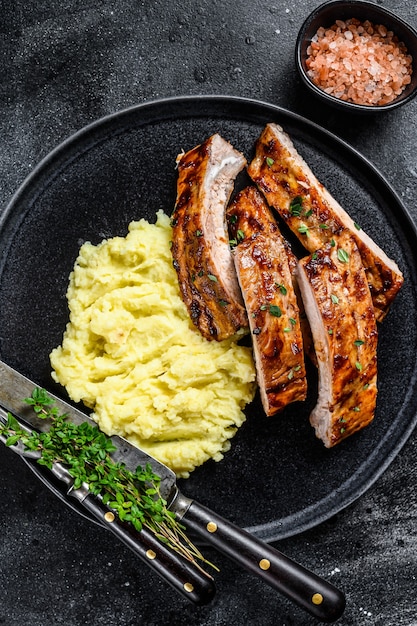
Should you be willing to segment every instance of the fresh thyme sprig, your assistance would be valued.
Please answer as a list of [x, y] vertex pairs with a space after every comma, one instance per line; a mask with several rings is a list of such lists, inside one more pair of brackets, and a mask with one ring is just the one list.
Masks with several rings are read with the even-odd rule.
[[115, 463], [110, 455], [116, 449], [111, 439], [101, 431], [87, 422], [76, 424], [66, 420], [66, 414], [60, 414], [54, 402], [43, 388], [35, 388], [31, 397], [25, 399], [40, 419], [49, 419], [51, 426], [47, 432], [39, 432], [33, 431], [29, 434], [21, 427], [17, 419], [9, 412], [6, 424], [0, 424], [0, 433], [6, 440], [6, 445], [12, 446], [20, 441], [26, 450], [40, 452], [38, 463], [51, 469], [54, 463], [63, 463], [74, 480], [73, 489], [80, 488], [83, 483], [87, 483], [90, 493], [101, 498], [103, 503], [115, 512], [122, 522], [128, 522], [139, 532], [146, 526], [158, 539], [201, 569], [197, 561], [201, 561], [216, 569], [214, 565], [206, 560], [200, 551], [187, 537], [184, 527], [176, 518], [174, 513], [167, 508], [167, 503], [160, 493], [160, 477], [154, 473], [150, 463], [144, 468], [139, 465], [133, 473], [122, 463]]

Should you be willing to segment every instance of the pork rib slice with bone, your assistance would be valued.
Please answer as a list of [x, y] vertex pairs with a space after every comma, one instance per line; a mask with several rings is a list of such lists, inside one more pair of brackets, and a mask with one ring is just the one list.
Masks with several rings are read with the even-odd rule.
[[226, 220], [226, 207], [233, 189], [235, 177], [246, 165], [246, 158], [219, 135], [215, 134], [200, 145], [178, 157], [177, 198], [172, 218], [173, 232], [172, 255], [179, 282], [182, 298], [188, 309], [191, 319], [206, 339], [219, 341], [234, 335], [241, 327], [247, 327], [247, 316], [243, 304], [230, 249]]
[[357, 226], [351, 218], [317, 179], [311, 170], [297, 151], [290, 138], [279, 125], [270, 123], [264, 129], [257, 143], [255, 156], [248, 168], [249, 175], [263, 193], [269, 205], [275, 209], [309, 252], [313, 252], [344, 230], [348, 230], [358, 246], [371, 292], [377, 320], [382, 321], [403, 282], [403, 276], [395, 262], [389, 258], [367, 234]]
[[319, 385], [317, 403], [310, 416], [310, 422], [314, 426], [317, 437], [323, 441], [326, 447], [332, 447], [345, 438], [368, 425], [374, 418], [377, 393], [377, 327], [371, 295], [358, 248], [354, 239], [346, 230], [341, 235], [334, 238], [334, 242], [326, 244], [310, 256], [299, 261], [297, 273], [298, 281], [312, 333], [317, 357]]
[[272, 415], [280, 411], [291, 402], [305, 399], [307, 387], [302, 337], [298, 306], [292, 283], [292, 277], [288, 259], [289, 252], [273, 217], [264, 199], [254, 186], [246, 188], [238, 194], [227, 210], [227, 214], [231, 237], [235, 244], [233, 256], [240, 285], [248, 314], [249, 323], [252, 334], [254, 355], [260, 394], [264, 410], [267, 415]]

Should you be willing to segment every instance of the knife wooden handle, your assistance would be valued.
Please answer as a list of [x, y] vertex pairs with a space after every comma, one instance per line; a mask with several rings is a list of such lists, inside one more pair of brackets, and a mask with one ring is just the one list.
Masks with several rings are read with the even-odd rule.
[[316, 618], [324, 622], [333, 622], [341, 616], [345, 607], [345, 598], [342, 592], [334, 586], [284, 555], [269, 545], [256, 538], [248, 532], [239, 528], [204, 506], [194, 501], [190, 501], [181, 495], [177, 504], [182, 511], [182, 520], [189, 530], [197, 534], [221, 552], [245, 568], [261, 577], [264, 581], [300, 606]]
[[[154, 571], [177, 591], [196, 605], [203, 605], [209, 603], [215, 595], [215, 588], [213, 580], [206, 574], [191, 563], [163, 544], [149, 531], [144, 529], [140, 532], [135, 531], [129, 524], [121, 522], [117, 516], [98, 499], [91, 495], [87, 495], [80, 501], [87, 511], [97, 519]], [[77, 496], [73, 491], [72, 495]]]

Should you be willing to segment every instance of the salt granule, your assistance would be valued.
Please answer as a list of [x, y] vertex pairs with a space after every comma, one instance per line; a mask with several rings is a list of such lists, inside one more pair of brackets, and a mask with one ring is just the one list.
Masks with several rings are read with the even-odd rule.
[[411, 81], [412, 67], [412, 58], [404, 44], [390, 31], [384, 25], [375, 25], [368, 21], [362, 22], [353, 18], [345, 21], [339, 20], [329, 28], [320, 27], [312, 39], [307, 51], [308, 57], [306, 61], [307, 74], [316, 85], [324, 91], [343, 100], [363, 105], [383, 105], [391, 102], [398, 97]]

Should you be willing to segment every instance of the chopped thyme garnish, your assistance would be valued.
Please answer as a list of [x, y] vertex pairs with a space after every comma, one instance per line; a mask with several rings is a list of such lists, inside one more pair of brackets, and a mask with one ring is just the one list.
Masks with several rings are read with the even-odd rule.
[[300, 232], [300, 234], [305, 234], [308, 238], [309, 234], [309, 228], [307, 225], [303, 224], [298, 228], [298, 232]]
[[337, 304], [339, 303], [339, 299], [337, 295], [333, 294], [331, 294], [331, 300], [333, 304]]
[[294, 374], [300, 370], [302, 366], [298, 365], [294, 367], [289, 371], [287, 378], [289, 379], [287, 380], [291, 380], [294, 378]]
[[283, 296], [287, 295], [287, 289], [284, 284], [280, 283], [275, 283], [275, 285], [280, 291]]
[[295, 217], [299, 217], [301, 216], [302, 208], [302, 204], [303, 200], [301, 196], [296, 196], [296, 197], [292, 199], [290, 203], [289, 208], [291, 215]]
[[264, 311], [267, 310], [272, 316], [276, 317], [280, 317], [282, 316], [282, 312], [279, 306], [275, 305], [270, 305], [264, 304], [260, 306], [260, 310]]
[[270, 157], [266, 157], [266, 165], [267, 163], [268, 167], [272, 167], [272, 166], [274, 163], [274, 159]]
[[290, 326], [291, 327], [286, 327], [282, 330], [284, 330], [284, 332], [288, 333], [292, 331], [294, 326], [296, 325], [296, 320], [293, 318], [289, 318]]
[[280, 317], [282, 316], [282, 312], [279, 306], [275, 305], [270, 305], [269, 309], [269, 313], [273, 316], [276, 317]]
[[339, 248], [337, 252], [337, 256], [340, 262], [344, 263], [348, 263], [349, 259], [349, 255], [344, 249], [340, 248]]

